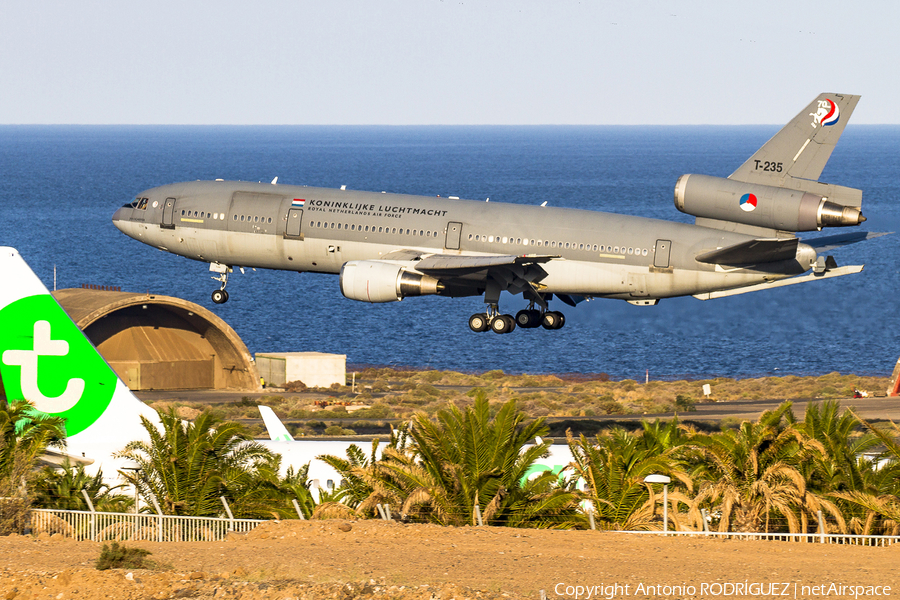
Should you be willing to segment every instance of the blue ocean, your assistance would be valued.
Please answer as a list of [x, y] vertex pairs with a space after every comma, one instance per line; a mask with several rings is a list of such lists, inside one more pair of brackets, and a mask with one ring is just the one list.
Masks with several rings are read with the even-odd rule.
[[[346, 354], [349, 363], [462, 370], [543, 373], [607, 373], [614, 378], [658, 379], [828, 373], [890, 374], [899, 355], [900, 235], [887, 236], [833, 251], [838, 264], [866, 264], [861, 274], [710, 301], [687, 298], [664, 300], [656, 307], [634, 307], [622, 301], [596, 300], [571, 308], [550, 303], [566, 313], [567, 325], [559, 331], [517, 330], [509, 335], [470, 332], [465, 319], [484, 308], [481, 299], [412, 298], [385, 305], [370, 305], [343, 299], [336, 276], [248, 270], [229, 279], [230, 302], [215, 306], [208, 265], [158, 251], [122, 235], [110, 222], [114, 210], [148, 187], [179, 181], [222, 178], [307, 185], [476, 199], [590, 209], [690, 222], [694, 219], [677, 211], [672, 202], [675, 181], [683, 172], [727, 176], [780, 128], [776, 126], [555, 127], [0, 126], [0, 244], [17, 248], [49, 288], [63, 288], [94, 284], [182, 297], [214, 310], [240, 334], [251, 351], [315, 351]], [[900, 231], [897, 207], [900, 196], [900, 127], [849, 125], [823, 174], [821, 180], [862, 189], [866, 231]], [[505, 294], [500, 307], [514, 314], [525, 302]]]

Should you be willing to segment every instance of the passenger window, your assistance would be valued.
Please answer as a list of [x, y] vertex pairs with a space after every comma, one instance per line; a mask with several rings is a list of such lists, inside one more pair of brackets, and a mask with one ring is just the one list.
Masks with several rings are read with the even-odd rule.
[[331, 223], [331, 228], [334, 229], [335, 227], [335, 223]]
[[181, 216], [185, 216], [185, 210], [182, 210], [181, 212]]
[[406, 235], [410, 235], [410, 229], [407, 229], [406, 231]]
[[233, 216], [233, 220], [236, 221], [237, 221], [237, 216], [235, 213]]
[[392, 228], [391, 231], [392, 234], [396, 234], [397, 233], [397, 229], [396, 228]]
[[242, 223], [245, 219], [245, 216], [243, 215], [241, 215], [240, 219]]
[[273, 218], [269, 217], [267, 222], [271, 224], [272, 223], [272, 219]]

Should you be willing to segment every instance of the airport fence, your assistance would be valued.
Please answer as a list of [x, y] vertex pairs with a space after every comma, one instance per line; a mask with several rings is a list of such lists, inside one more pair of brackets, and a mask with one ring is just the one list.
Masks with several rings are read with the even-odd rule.
[[702, 537], [741, 540], [764, 540], [803, 543], [813, 543], [880, 547], [891, 546], [900, 542], [900, 536], [839, 534], [822, 532], [814, 533], [728, 532], [700, 531], [619, 531], [615, 533], [624, 533], [642, 535], [653, 535], [675, 537], [689, 537], [693, 538]]
[[63, 535], [74, 540], [113, 541], [152, 541], [163, 542], [216, 541], [224, 539], [228, 533], [247, 533], [266, 520], [165, 515], [141, 513], [114, 513], [86, 511], [45, 509], [31, 509], [30, 527], [33, 534], [47, 533]]

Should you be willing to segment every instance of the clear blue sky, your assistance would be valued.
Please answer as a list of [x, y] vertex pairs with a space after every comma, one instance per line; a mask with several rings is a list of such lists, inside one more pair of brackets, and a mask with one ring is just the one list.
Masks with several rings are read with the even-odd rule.
[[408, 0], [133, 1], [113, 0], [58, 1], [4, 0], [0, 23], [0, 123], [160, 124], [783, 124], [823, 90], [863, 95], [853, 123], [898, 123], [900, 46], [895, 28], [900, 21], [900, 1], [880, 0], [860, 2], [768, 0], [746, 1]]

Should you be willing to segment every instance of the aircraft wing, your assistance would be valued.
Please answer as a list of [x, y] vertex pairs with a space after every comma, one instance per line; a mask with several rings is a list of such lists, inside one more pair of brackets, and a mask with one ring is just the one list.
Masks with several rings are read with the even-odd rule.
[[520, 256], [510, 255], [475, 256], [442, 255], [436, 254], [420, 260], [416, 265], [416, 270], [430, 275], [459, 275], [476, 272], [487, 269], [505, 268], [512, 268], [545, 263], [557, 257], [545, 255], [524, 255]]
[[506, 291], [514, 295], [521, 294], [528, 300], [546, 308], [546, 299], [539, 292], [541, 287], [540, 282], [548, 275], [541, 265], [559, 257], [550, 255], [460, 255], [434, 254], [417, 261], [414, 265], [416, 271], [450, 282], [454, 280], [471, 285], [473, 281], [483, 283], [489, 299], [499, 298], [500, 291]]
[[739, 265], [744, 264], [759, 264], [787, 260], [796, 256], [799, 239], [792, 236], [792, 238], [764, 238], [751, 240], [701, 254], [696, 257], [696, 261], [711, 264]]

